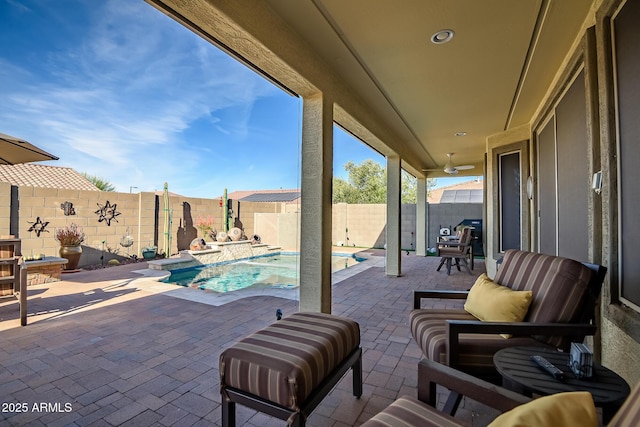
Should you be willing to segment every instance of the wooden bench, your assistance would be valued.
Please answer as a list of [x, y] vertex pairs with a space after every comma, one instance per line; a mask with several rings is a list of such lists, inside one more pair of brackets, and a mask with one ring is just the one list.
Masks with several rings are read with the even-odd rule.
[[299, 312], [283, 319], [243, 339], [224, 351], [220, 357], [220, 388], [222, 396], [222, 426], [235, 427], [235, 404], [239, 403], [256, 410], [287, 421], [288, 426], [304, 426], [309, 415], [350, 368], [353, 375], [353, 395], [359, 398], [362, 394], [362, 351], [360, 345], [360, 333], [358, 323], [346, 318], [320, 313]]

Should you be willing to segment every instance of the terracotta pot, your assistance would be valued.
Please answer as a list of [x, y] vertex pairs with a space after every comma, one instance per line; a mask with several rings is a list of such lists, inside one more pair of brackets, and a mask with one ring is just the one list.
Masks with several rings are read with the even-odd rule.
[[75, 246], [61, 246], [59, 251], [60, 257], [67, 259], [68, 261], [64, 268], [66, 270], [76, 270], [78, 267], [79, 261], [82, 254], [82, 247], [79, 245]]

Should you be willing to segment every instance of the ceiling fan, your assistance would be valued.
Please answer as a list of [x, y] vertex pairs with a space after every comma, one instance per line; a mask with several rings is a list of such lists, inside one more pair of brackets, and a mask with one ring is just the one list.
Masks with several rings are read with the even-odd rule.
[[[448, 159], [447, 163], [444, 166], [443, 170], [447, 173], [453, 175], [457, 174], [459, 170], [467, 170], [472, 169], [476, 166], [472, 165], [463, 165], [455, 166], [452, 161], [452, 157], [454, 153], [447, 153]], [[423, 171], [436, 171], [440, 169], [423, 169]]]

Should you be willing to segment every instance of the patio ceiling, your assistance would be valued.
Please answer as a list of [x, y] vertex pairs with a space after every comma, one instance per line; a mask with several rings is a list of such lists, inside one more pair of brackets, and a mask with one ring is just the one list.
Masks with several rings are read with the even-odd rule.
[[[473, 164], [477, 167], [459, 174], [482, 175], [487, 136], [529, 123], [535, 115], [567, 53], [576, 41], [594, 1], [590, 0], [375, 0], [273, 0], [238, 2], [207, 0], [185, 3], [175, 0], [146, 0], [151, 3], [167, 5], [232, 51], [256, 68], [293, 90], [291, 70], [309, 75], [332, 74], [381, 122], [391, 131], [384, 142], [403, 157], [403, 165], [414, 173], [427, 169], [437, 169], [426, 176], [444, 176], [442, 169], [450, 152], [454, 153], [454, 165]], [[456, 32], [451, 42], [438, 45], [430, 41], [433, 34], [445, 28]], [[291, 68], [281, 72], [265, 54], [268, 50]], [[314, 64], [306, 66], [292, 51], [301, 51], [314, 56]], [[224, 34], [227, 17], [234, 21], [233, 30]], [[247, 35], [239, 35], [237, 29], [243, 28]], [[466, 132], [466, 136], [454, 136], [458, 132]], [[250, 52], [262, 49], [260, 54]]]
[[[454, 164], [477, 164], [470, 174], [481, 174], [486, 137], [530, 121], [581, 28], [592, 2], [587, 0], [522, 0], [428, 0], [347, 0], [268, 0], [273, 10], [301, 35], [333, 70], [371, 107], [384, 117], [389, 103], [407, 128], [398, 130], [419, 156], [415, 161], [415, 168], [441, 168], [447, 160], [446, 153], [455, 151]], [[452, 29], [456, 33], [450, 42], [439, 45], [430, 42], [431, 35], [442, 29]], [[467, 132], [466, 136], [456, 137], [455, 132]]]

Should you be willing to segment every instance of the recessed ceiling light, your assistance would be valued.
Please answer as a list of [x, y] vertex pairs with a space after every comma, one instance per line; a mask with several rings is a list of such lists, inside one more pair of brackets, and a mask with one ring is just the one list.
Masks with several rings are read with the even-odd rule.
[[458, 137], [465, 136], [467, 135], [467, 132], [461, 131], [460, 132], [456, 132], [454, 135]]
[[454, 34], [454, 31], [450, 29], [445, 29], [439, 31], [432, 35], [431, 39], [432, 43], [437, 44], [441, 44], [445, 43], [449, 41], [453, 38]]

